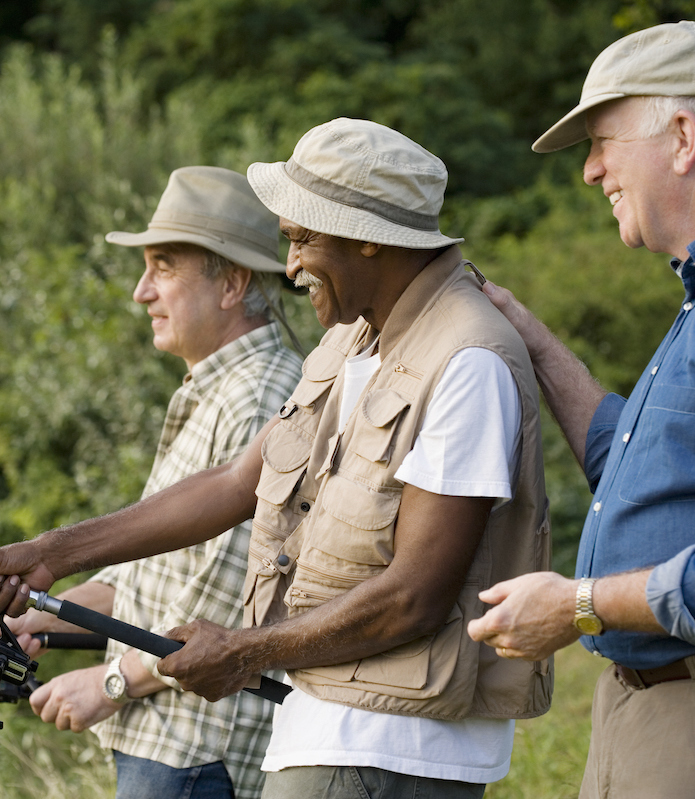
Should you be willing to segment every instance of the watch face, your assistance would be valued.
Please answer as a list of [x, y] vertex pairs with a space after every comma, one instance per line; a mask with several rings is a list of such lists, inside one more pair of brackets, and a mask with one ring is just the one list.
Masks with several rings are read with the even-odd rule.
[[113, 699], [119, 698], [123, 694], [125, 686], [123, 678], [118, 674], [111, 674], [105, 681], [104, 687], [106, 693]]
[[599, 619], [595, 617], [583, 616], [576, 619], [576, 626], [580, 632], [586, 635], [598, 635], [602, 630], [602, 625]]

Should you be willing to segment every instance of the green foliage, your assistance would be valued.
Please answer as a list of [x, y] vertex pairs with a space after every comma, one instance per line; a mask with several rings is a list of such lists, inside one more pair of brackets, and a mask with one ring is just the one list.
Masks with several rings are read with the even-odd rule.
[[1, 284], [0, 349], [0, 539], [6, 541], [34, 534], [41, 529], [110, 510], [136, 498], [147, 475], [167, 400], [180, 376], [180, 366], [154, 354], [145, 313], [129, 299], [140, 268], [140, 253], [104, 245], [103, 234], [121, 225], [143, 228], [172, 168], [199, 160], [198, 140], [191, 125], [176, 119], [170, 124], [162, 114], [143, 115], [139, 82], [129, 73], [116, 72], [114, 61], [104, 56], [101, 82], [94, 88], [82, 82], [78, 68], [67, 68], [57, 56], [33, 57], [27, 48], [9, 50], [0, 75], [0, 112], [6, 134], [0, 138], [0, 278]]
[[626, 34], [659, 24], [669, 22], [677, 22], [684, 19], [693, 19], [695, 15], [695, 2], [691, 0], [632, 0], [628, 2], [624, 2], [614, 19], [614, 23], [619, 30]]

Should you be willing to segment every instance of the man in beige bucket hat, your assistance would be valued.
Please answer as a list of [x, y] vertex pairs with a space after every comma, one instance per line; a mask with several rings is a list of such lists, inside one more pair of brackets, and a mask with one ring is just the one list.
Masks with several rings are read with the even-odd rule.
[[[239, 691], [253, 675], [269, 668], [286, 668], [295, 687], [276, 714], [266, 760], [264, 798], [305, 799], [376, 796], [482, 797], [486, 784], [508, 773], [516, 717], [532, 717], [548, 709], [553, 680], [549, 664], [506, 660], [465, 636], [465, 621], [480, 614], [479, 587], [548, 565], [549, 545], [536, 384], [528, 354], [515, 330], [481, 293], [479, 280], [466, 270], [455, 239], [440, 233], [438, 219], [448, 175], [441, 160], [398, 132], [367, 120], [337, 119], [308, 131], [287, 162], [251, 165], [247, 179], [264, 204], [280, 217], [280, 229], [290, 241], [286, 275], [308, 290], [320, 323], [330, 331], [303, 364], [303, 377], [279, 412], [237, 462], [184, 482], [121, 513], [62, 530], [63, 546], [54, 546], [55, 531], [45, 534], [37, 566], [38, 543], [0, 550], [2, 570], [19, 571], [36, 588], [81, 564], [64, 562], [65, 538], [82, 542], [92, 561], [103, 563], [207, 538], [229, 525], [254, 516], [245, 591], [245, 630], [231, 630], [203, 620], [169, 632], [187, 646], [159, 663], [160, 671], [213, 701]], [[0, 608], [8, 602], [10, 588], [0, 587]], [[19, 610], [21, 593], [10, 610]]]
[[533, 149], [546, 153], [589, 138], [592, 145], [583, 170], [588, 185], [600, 185], [613, 208], [623, 243], [672, 255], [671, 266], [684, 285], [685, 296], [673, 325], [628, 400], [605, 392], [552, 334], [505, 290], [487, 284], [484, 290], [520, 331], [529, 348], [543, 392], [585, 472], [595, 497], [582, 534], [575, 581], [551, 573], [531, 575], [496, 586], [480, 595], [483, 601], [497, 606], [468, 627], [472, 636], [512, 658], [541, 658], [579, 638], [587, 649], [612, 661], [600, 679], [595, 693], [592, 738], [580, 798], [692, 797], [695, 774], [692, 742], [695, 732], [695, 472], [695, 322], [695, 213], [695, 21], [657, 26], [622, 38], [599, 55], [588, 73], [579, 105], [536, 141]]
[[[156, 348], [183, 358], [189, 371], [169, 406], [156, 458], [143, 495], [148, 496], [191, 474], [227, 462], [240, 454], [286, 399], [300, 378], [300, 359], [284, 346], [270, 307], [279, 308], [282, 265], [278, 263], [277, 218], [260, 203], [243, 175], [222, 168], [195, 166], [174, 170], [146, 232], [139, 233], [111, 232], [106, 241], [130, 247], [144, 247], [145, 270], [135, 290], [133, 299], [148, 307]], [[182, 694], [175, 680], [164, 680], [155, 669], [157, 659], [110, 640], [105, 665], [65, 674], [36, 691], [31, 700], [35, 711], [62, 728], [82, 729], [102, 720], [95, 728], [102, 746], [114, 752], [118, 768], [118, 799], [194, 797], [259, 797], [262, 785], [261, 760], [269, 737], [272, 705], [246, 692], [212, 704], [192, 694]], [[242, 594], [250, 525], [241, 523], [206, 544], [104, 570], [88, 582], [65, 592], [63, 597], [147, 629], [162, 631], [203, 614], [231, 628], [241, 624]], [[31, 612], [15, 627], [24, 633], [58, 629], [65, 623], [43, 613]], [[101, 686], [111, 671], [121, 680], [122, 695], [106, 695]], [[31, 652], [38, 646], [20, 636]]]

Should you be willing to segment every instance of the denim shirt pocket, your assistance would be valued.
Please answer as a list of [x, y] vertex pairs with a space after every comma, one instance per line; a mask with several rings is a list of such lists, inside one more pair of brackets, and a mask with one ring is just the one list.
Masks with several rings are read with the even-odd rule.
[[631, 504], [650, 505], [666, 502], [680, 502], [695, 501], [695, 481], [691, 470], [693, 454], [695, 450], [695, 388], [673, 385], [652, 386], [639, 418], [639, 422], [628, 441], [619, 489], [620, 500]]

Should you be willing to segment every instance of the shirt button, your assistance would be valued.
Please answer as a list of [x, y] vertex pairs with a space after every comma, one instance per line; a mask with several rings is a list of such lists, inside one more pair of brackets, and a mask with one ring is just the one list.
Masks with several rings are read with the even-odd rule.
[[688, 302], [683, 305], [683, 309], [686, 311], [688, 311], [692, 309], [693, 308], [693, 304], [692, 302]]
[[626, 433], [622, 438], [623, 442], [626, 443], [629, 441], [631, 435], [630, 433]]
[[596, 502], [593, 506], [593, 508], [594, 512], [598, 513], [600, 510], [602, 506], [601, 502]]
[[654, 375], [658, 372], [659, 367], [658, 366], [654, 366], [651, 371], [651, 374]]
[[309, 511], [311, 506], [309, 502], [303, 501], [300, 505], [300, 509], [305, 513]]

